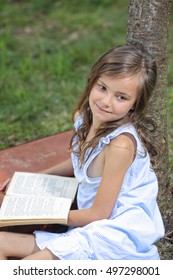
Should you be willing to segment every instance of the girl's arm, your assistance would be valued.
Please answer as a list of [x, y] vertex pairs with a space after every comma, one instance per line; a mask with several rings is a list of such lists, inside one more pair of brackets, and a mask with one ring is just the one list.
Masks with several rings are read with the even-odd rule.
[[79, 210], [70, 210], [68, 218], [68, 225], [71, 226], [81, 227], [85, 225], [94, 221], [104, 219], [108, 219], [113, 209], [120, 191], [127, 170], [132, 163], [134, 158], [135, 153], [134, 146], [129, 138], [125, 135], [121, 135], [114, 139], [113, 139], [109, 145], [105, 147], [105, 160], [102, 178], [100, 185], [93, 204], [91, 208]]
[[40, 172], [40, 173], [56, 175], [63, 176], [67, 176], [71, 177], [74, 176], [74, 172], [72, 163], [72, 159], [70, 158], [66, 160], [61, 163], [58, 164], [47, 169]]

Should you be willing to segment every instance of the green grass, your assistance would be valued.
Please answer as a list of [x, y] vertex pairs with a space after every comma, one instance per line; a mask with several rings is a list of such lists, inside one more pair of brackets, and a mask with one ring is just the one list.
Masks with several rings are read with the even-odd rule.
[[[125, 43], [126, 30], [128, 7], [128, 0], [86, 0], [82, 1], [78, 0], [50, 0], [10, 1], [0, 0], [0, 150], [20, 143], [67, 130], [72, 128], [71, 113], [78, 97], [81, 93], [83, 89], [88, 71], [97, 58], [106, 50], [115, 45]], [[173, 84], [172, 80], [173, 72], [173, 47], [172, 43], [173, 35], [173, 15], [172, 13], [170, 24], [168, 50], [169, 54], [167, 94], [168, 129], [171, 177], [173, 180], [173, 118], [172, 114], [173, 100]], [[160, 243], [163, 258], [172, 258], [173, 254], [173, 250], [168, 243], [164, 244]]]
[[125, 37], [127, 10], [127, 2], [104, 0], [106, 1], [83, 1], [81, 6], [81, 1], [77, 0], [69, 1], [38, 1], [0, 1], [0, 19], [1, 17], [0, 42], [0, 55], [1, 59], [0, 68], [0, 88], [1, 92], [0, 99], [0, 149], [15, 145], [22, 142], [69, 129], [72, 127], [71, 120], [71, 111], [75, 104], [77, 98], [82, 92], [88, 70], [99, 55], [107, 49], [116, 44], [125, 43]]

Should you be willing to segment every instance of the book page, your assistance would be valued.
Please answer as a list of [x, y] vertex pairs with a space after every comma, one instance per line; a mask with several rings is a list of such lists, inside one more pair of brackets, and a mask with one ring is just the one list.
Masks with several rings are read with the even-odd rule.
[[63, 198], [41, 197], [30, 196], [26, 196], [20, 195], [22, 196], [6, 196], [3, 202], [0, 213], [0, 220], [5, 219], [5, 220], [12, 219], [25, 219], [30, 218], [28, 219], [41, 218], [54, 218], [61, 219], [67, 219], [68, 214], [71, 206], [71, 199]]
[[52, 175], [23, 172], [15, 172], [8, 189], [6, 194], [8, 195], [12, 195], [12, 194], [16, 195], [18, 194], [37, 195], [59, 197], [64, 197], [74, 199], [77, 190], [77, 186], [78, 184], [76, 179], [75, 178]]

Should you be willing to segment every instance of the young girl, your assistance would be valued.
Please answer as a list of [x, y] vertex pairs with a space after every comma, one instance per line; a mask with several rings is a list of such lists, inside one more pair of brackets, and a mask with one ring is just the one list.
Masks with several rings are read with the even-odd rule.
[[31, 260], [53, 259], [72, 260], [127, 260], [134, 259], [159, 260], [159, 254], [154, 243], [164, 235], [164, 228], [156, 200], [158, 191], [158, 182], [153, 168], [157, 160], [158, 152], [153, 142], [149, 139], [148, 132], [154, 126], [154, 122], [146, 116], [146, 108], [156, 82], [157, 73], [155, 60], [140, 46], [124, 45], [112, 49], [105, 53], [94, 65], [89, 75], [85, 89], [74, 114], [74, 125], [76, 130], [71, 141], [71, 159], [64, 162], [45, 171], [47, 173], [68, 176], [75, 175], [79, 183], [77, 198], [78, 209], [69, 211], [68, 221], [69, 231], [60, 234], [41, 231], [36, 231], [31, 235], [6, 232], [0, 232], [0, 259], [5, 259], [11, 256]]

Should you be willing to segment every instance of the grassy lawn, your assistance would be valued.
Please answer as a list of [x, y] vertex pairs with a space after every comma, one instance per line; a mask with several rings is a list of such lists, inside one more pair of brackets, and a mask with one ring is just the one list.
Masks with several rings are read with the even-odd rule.
[[[11, 0], [6, 1], [0, 0], [0, 150], [24, 142], [70, 129], [72, 128], [71, 113], [76, 102], [77, 97], [81, 94], [88, 71], [95, 60], [107, 49], [111, 48], [115, 45], [125, 43], [126, 30], [128, 7], [128, 0], [86, 0], [82, 1], [78, 0], [36, 0], [38, 1], [30, 0]], [[168, 46], [169, 56], [167, 94], [168, 129], [171, 176], [173, 180], [173, 118], [172, 114], [173, 100], [173, 84], [172, 80], [173, 72], [173, 15], [172, 13], [169, 31], [169, 44]], [[173, 248], [169, 250], [173, 257]], [[167, 253], [163, 252], [165, 259]]]
[[0, 99], [0, 148], [4, 148], [10, 146], [26, 141], [47, 135], [66, 130], [72, 127], [71, 120], [71, 111], [75, 104], [77, 98], [81, 93], [89, 69], [98, 56], [107, 49], [116, 44], [125, 43], [125, 37], [127, 10], [127, 1], [93, 1], [83, 1], [81, 6], [81, 1], [78, 0], [68, 1], [39, 0], [35, 1], [0, 1], [0, 19], [1, 23], [0, 32], [0, 55], [1, 59], [0, 68], [0, 88], [1, 92]]

